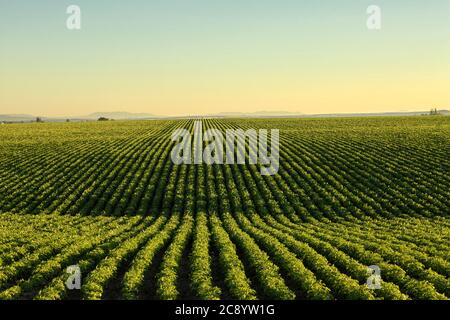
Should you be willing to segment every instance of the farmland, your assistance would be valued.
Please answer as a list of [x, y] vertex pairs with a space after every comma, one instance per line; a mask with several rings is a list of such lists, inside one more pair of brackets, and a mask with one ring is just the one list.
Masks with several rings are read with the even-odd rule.
[[[16, 124], [0, 125], [0, 299], [317, 299], [450, 299], [450, 117], [428, 116], [325, 119], [202, 119], [203, 129], [280, 129], [280, 160], [278, 173], [271, 176], [260, 175], [259, 164], [222, 165], [190, 164], [175, 165], [169, 157], [175, 142], [171, 140], [172, 131], [182, 128], [194, 132], [194, 120], [127, 121]], [[78, 264], [82, 275], [81, 290], [68, 290], [66, 267]], [[367, 267], [375, 264], [381, 271], [380, 289], [370, 289], [366, 284], [368, 276]]]

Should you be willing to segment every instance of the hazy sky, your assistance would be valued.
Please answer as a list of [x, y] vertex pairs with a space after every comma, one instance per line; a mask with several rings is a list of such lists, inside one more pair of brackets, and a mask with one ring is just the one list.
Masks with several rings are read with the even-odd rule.
[[[309, 113], [396, 111], [450, 107], [450, 0], [308, 0], [95, 0], [13, 0], [0, 0], [0, 113], [28, 113], [36, 115], [81, 115], [98, 111], [116, 111], [145, 112], [165, 115], [267, 110]], [[72, 32], [66, 28], [66, 7], [71, 4], [80, 5], [82, 13], [82, 30]], [[370, 32], [366, 26], [366, 9], [372, 3], [382, 8], [382, 30]]]

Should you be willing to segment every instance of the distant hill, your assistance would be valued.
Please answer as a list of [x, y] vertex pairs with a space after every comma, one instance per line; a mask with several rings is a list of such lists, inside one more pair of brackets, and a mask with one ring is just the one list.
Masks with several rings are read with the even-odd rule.
[[[61, 122], [67, 119], [77, 121], [96, 120], [101, 117], [117, 120], [130, 120], [151, 119], [162, 118], [162, 117], [147, 113], [140, 113], [118, 112], [97, 112], [88, 115], [82, 116], [70, 117], [72, 116], [46, 117], [40, 117], [43, 121], [48, 122]], [[30, 122], [35, 121], [37, 116], [33, 115], [25, 114], [5, 114], [0, 116], [0, 122]]]
[[146, 119], [159, 118], [159, 116], [147, 113], [139, 113], [119, 112], [95, 112], [97, 113], [93, 113], [86, 116], [79, 117], [77, 118], [86, 119], [97, 119], [101, 117], [118, 120], [127, 120]]
[[[204, 117], [225, 118], [324, 118], [347, 117], [361, 117], [384, 116], [410, 116], [429, 115], [430, 111], [398, 112], [374, 113], [347, 113], [325, 114], [307, 114], [277, 111], [261, 111], [257, 112], [248, 113], [240, 112], [223, 112], [215, 114], [192, 116], [170, 116], [172, 117], [161, 116], [145, 113], [113, 112], [98, 112], [83, 116], [75, 117], [39, 117], [45, 122], [62, 122], [69, 118], [72, 121], [95, 121], [102, 117], [117, 120], [129, 120], [162, 119], [179, 119]], [[0, 116], [0, 122], [34, 122], [38, 116], [26, 114], [4, 114]], [[450, 110], [437, 110], [441, 115], [450, 116]]]
[[32, 115], [24, 114], [6, 114], [4, 115], [0, 115], [0, 121], [9, 122], [32, 121], [37, 119], [36, 118], [36, 117]]

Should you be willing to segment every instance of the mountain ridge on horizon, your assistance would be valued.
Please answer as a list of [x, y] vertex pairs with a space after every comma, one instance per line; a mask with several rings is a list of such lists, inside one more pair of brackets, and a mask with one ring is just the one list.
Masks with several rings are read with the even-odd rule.
[[[381, 116], [394, 116], [423, 115], [429, 114], [429, 111], [393, 111], [389, 112], [341, 113], [315, 114], [306, 114], [298, 112], [276, 111], [237, 112], [223, 112], [201, 115], [185, 115], [171, 116], [157, 115], [149, 113], [136, 113], [119, 111], [111, 112], [95, 112], [82, 116], [37, 116], [29, 114], [0, 114], [0, 121], [5, 122], [27, 122], [34, 121], [38, 117], [45, 121], [55, 122], [68, 120], [89, 121], [94, 121], [101, 117], [116, 120], [142, 120], [180, 118], [186, 118], [203, 116], [204, 117], [232, 118], [241, 117], [245, 118], [258, 117], [264, 118], [277, 117], [301, 117], [305, 118], [334, 117]], [[438, 109], [438, 112], [446, 116], [450, 116], [450, 108], [448, 109]]]

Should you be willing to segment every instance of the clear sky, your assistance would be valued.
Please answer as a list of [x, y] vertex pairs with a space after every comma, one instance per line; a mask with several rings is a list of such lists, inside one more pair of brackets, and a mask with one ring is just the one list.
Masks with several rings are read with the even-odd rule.
[[[230, 0], [27, 0], [0, 0], [0, 113], [27, 113], [37, 115], [80, 115], [100, 111], [144, 112], [163, 115], [200, 114], [220, 112], [286, 111], [308, 113], [359, 112], [422, 110], [431, 107], [450, 108], [450, 1], [446, 0]], [[66, 7], [71, 4], [79, 5], [82, 12], [82, 30], [72, 32], [66, 28]], [[366, 8], [373, 3], [382, 8], [382, 30], [370, 32], [366, 26]]]

